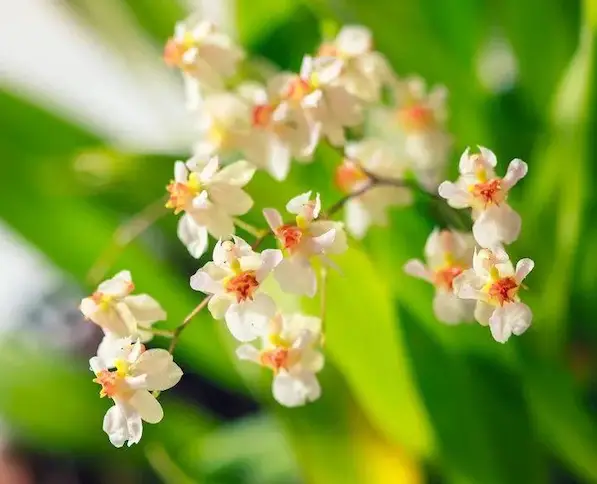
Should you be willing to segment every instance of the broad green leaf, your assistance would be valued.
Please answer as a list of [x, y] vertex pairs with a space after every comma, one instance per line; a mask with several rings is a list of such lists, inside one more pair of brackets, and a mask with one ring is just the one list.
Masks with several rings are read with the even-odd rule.
[[[420, 455], [429, 455], [433, 446], [433, 434], [415, 382], [410, 363], [406, 354], [400, 327], [394, 324], [396, 316], [390, 303], [391, 293], [382, 276], [364, 252], [350, 248], [347, 253], [337, 258], [342, 274], [330, 273], [327, 281], [325, 319], [326, 350], [345, 377], [351, 391], [369, 419], [377, 430], [387, 435], [393, 442], [400, 443]], [[314, 313], [318, 311], [317, 304], [310, 300], [308, 305]]]

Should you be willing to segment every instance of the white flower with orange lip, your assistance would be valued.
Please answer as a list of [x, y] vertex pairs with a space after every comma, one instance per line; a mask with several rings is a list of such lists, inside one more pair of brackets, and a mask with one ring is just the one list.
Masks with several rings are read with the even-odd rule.
[[510, 162], [506, 175], [502, 178], [496, 176], [494, 169], [497, 163], [496, 155], [491, 151], [483, 147], [479, 147], [480, 153], [470, 155], [468, 147], [460, 158], [459, 166], [460, 178], [454, 183], [445, 180], [439, 187], [438, 192], [440, 196], [446, 199], [449, 205], [455, 208], [472, 208], [473, 226], [473, 235], [480, 246], [487, 248], [493, 248], [503, 243], [509, 244], [518, 238], [521, 227], [521, 217], [507, 203], [508, 192], [517, 182], [525, 176], [528, 170], [527, 164], [521, 160], [515, 159]]
[[447, 90], [440, 85], [428, 91], [424, 81], [418, 78], [410, 78], [397, 83], [394, 92], [394, 106], [390, 108], [376, 108], [371, 111], [371, 125], [375, 132], [391, 145], [408, 160], [409, 166], [422, 186], [428, 191], [435, 191], [443, 177], [451, 146], [451, 140], [446, 130], [446, 105]]
[[115, 405], [107, 411], [103, 423], [103, 430], [107, 433], [112, 444], [117, 447], [122, 447], [128, 440], [128, 446], [139, 442], [142, 435], [142, 421], [149, 423], [159, 423], [163, 417], [163, 410], [159, 402], [150, 392], [167, 390], [175, 385], [182, 378], [182, 371], [173, 361], [172, 356], [164, 349], [145, 350], [144, 346], [138, 341], [134, 345], [129, 337], [112, 342], [113, 347], [104, 352], [108, 359], [97, 356], [90, 359], [90, 366], [96, 377], [93, 381], [101, 385], [100, 396], [112, 398]]
[[[379, 140], [375, 139], [367, 139], [356, 143], [348, 143], [345, 148], [346, 157], [343, 162], [336, 170], [336, 184], [345, 194], [354, 194], [366, 188], [371, 182], [366, 172], [387, 179], [399, 180], [403, 178], [405, 171], [405, 165], [394, 153], [391, 148]], [[404, 206], [412, 203], [412, 195], [411, 190], [405, 187], [397, 187], [386, 185], [379, 185], [367, 190], [363, 194], [351, 197], [345, 204], [345, 217], [347, 230], [356, 238], [362, 238], [371, 225], [386, 226], [388, 221], [386, 211], [389, 206]]]
[[91, 296], [83, 299], [80, 305], [80, 310], [86, 318], [101, 327], [105, 333], [109, 333], [118, 338], [130, 336], [139, 337], [144, 342], [149, 341], [153, 336], [150, 328], [155, 322], [166, 320], [166, 314], [158, 302], [150, 296], [146, 294], [130, 295], [135, 288], [129, 271], [121, 271], [112, 278], [102, 282]]
[[281, 74], [272, 80], [272, 85], [277, 87], [281, 104], [288, 104], [290, 109], [303, 109], [314, 122], [313, 127], [317, 133], [327, 137], [331, 144], [335, 146], [342, 146], [345, 141], [344, 128], [360, 125], [363, 121], [363, 105], [361, 100], [347, 91], [345, 87], [335, 82], [340, 74], [343, 64], [340, 60], [329, 57], [313, 58], [305, 55], [301, 68], [300, 75]]
[[320, 340], [321, 322], [319, 318], [297, 314], [289, 315], [276, 314], [272, 319], [266, 332], [262, 337], [262, 346], [260, 350], [251, 345], [246, 344], [239, 347], [236, 353], [240, 359], [254, 362], [260, 365], [271, 369], [274, 374], [272, 385], [273, 396], [281, 404], [288, 407], [302, 406], [319, 398], [321, 394], [321, 388], [315, 374], [324, 367], [324, 356], [317, 349]]
[[519, 291], [525, 278], [532, 270], [535, 263], [529, 258], [522, 259], [518, 262], [515, 269], [503, 249], [499, 249], [494, 252], [487, 249], [482, 249], [475, 253], [473, 260], [473, 268], [465, 271], [453, 280], [454, 292], [459, 298], [476, 300], [475, 317], [478, 322], [483, 325], [489, 325], [493, 339], [504, 344], [512, 334], [521, 335], [532, 323], [532, 313], [529, 307], [520, 301]]
[[251, 197], [242, 189], [251, 179], [256, 170], [246, 161], [238, 161], [220, 169], [218, 158], [213, 158], [204, 165], [196, 156], [186, 163], [179, 161], [175, 162], [174, 179], [167, 187], [170, 197], [165, 207], [174, 209], [175, 214], [185, 211], [185, 215], [179, 220], [178, 233], [180, 239], [195, 258], [201, 257], [207, 247], [207, 233], [217, 238], [226, 237], [234, 233], [233, 217], [247, 213], [253, 205]]
[[379, 101], [382, 87], [395, 79], [388, 62], [383, 55], [373, 50], [373, 42], [370, 30], [362, 26], [345, 26], [339, 32], [335, 39], [330, 42], [326, 42], [321, 45], [317, 54], [318, 57], [332, 57], [342, 62], [342, 68], [336, 82], [346, 88], [348, 92], [367, 102], [373, 103]]
[[[238, 63], [244, 56], [243, 52], [229, 37], [218, 30], [214, 24], [208, 21], [190, 22], [177, 22], [174, 34], [167, 42], [164, 49], [164, 61], [170, 66], [177, 67], [181, 69], [185, 76], [185, 81], [189, 84], [188, 88], [195, 91], [194, 95], [199, 96], [199, 88], [203, 86], [209, 89], [222, 89], [227, 79], [235, 75]], [[191, 102], [196, 108], [200, 97], [196, 97]]]
[[247, 141], [251, 126], [251, 110], [249, 104], [237, 94], [229, 92], [219, 92], [207, 95], [201, 105], [201, 109], [198, 113], [198, 141], [194, 144], [193, 151], [194, 155], [200, 158], [207, 159], [214, 156], [228, 157], [241, 151]]
[[458, 298], [454, 293], [453, 286], [453, 280], [470, 267], [475, 245], [472, 235], [460, 232], [448, 230], [440, 230], [435, 228], [428, 238], [425, 247], [426, 265], [422, 260], [412, 259], [405, 264], [404, 269], [407, 274], [420, 278], [434, 285], [435, 289], [435, 295], [433, 301], [433, 309], [437, 319], [448, 324], [456, 324], [473, 320], [473, 314], [475, 306], [474, 302]]
[[302, 162], [308, 162], [312, 160], [312, 155], [319, 139], [318, 125], [311, 120], [302, 109], [292, 109], [288, 103], [280, 103], [275, 94], [275, 88], [270, 85], [267, 89], [252, 83], [245, 83], [239, 87], [239, 94], [251, 105], [251, 128], [242, 149], [248, 161], [271, 174], [275, 179], [281, 181], [287, 177], [292, 159]]
[[342, 223], [324, 220], [317, 220], [321, 209], [319, 193], [313, 201], [311, 197], [312, 192], [310, 191], [299, 195], [290, 200], [286, 206], [287, 211], [296, 216], [294, 223], [285, 224], [279, 212], [274, 209], [263, 209], [264, 216], [283, 250], [284, 258], [275, 268], [274, 275], [283, 291], [313, 297], [317, 289], [317, 277], [312, 265], [312, 258], [322, 258], [324, 262], [328, 262], [326, 255], [342, 253], [347, 249], [346, 235]]
[[208, 308], [215, 319], [224, 319], [232, 335], [241, 342], [250, 341], [256, 338], [276, 311], [275, 303], [269, 296], [260, 291], [261, 284], [282, 259], [282, 253], [278, 250], [269, 249], [257, 254], [244, 240], [235, 236], [232, 240], [218, 241], [213, 252], [213, 262], [209, 262], [191, 277], [190, 284], [193, 289], [211, 295]]

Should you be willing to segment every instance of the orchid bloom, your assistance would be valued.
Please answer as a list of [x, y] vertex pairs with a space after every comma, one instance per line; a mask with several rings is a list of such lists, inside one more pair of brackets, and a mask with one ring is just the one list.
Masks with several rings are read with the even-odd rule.
[[447, 324], [456, 324], [473, 320], [474, 303], [459, 298], [453, 293], [453, 280], [470, 267], [475, 244], [471, 234], [448, 230], [440, 230], [435, 228], [428, 238], [424, 250], [427, 264], [417, 259], [411, 259], [405, 264], [404, 269], [407, 274], [424, 280], [434, 285], [435, 289], [435, 295], [433, 301], [433, 309], [437, 319]]
[[282, 104], [288, 104], [290, 109], [303, 109], [310, 118], [314, 121], [317, 132], [328, 138], [331, 144], [335, 146], [342, 146], [345, 141], [344, 128], [357, 126], [363, 122], [363, 108], [362, 101], [335, 82], [340, 74], [343, 64], [340, 60], [328, 57], [314, 58], [306, 56], [303, 61], [299, 75], [292, 75], [282, 74], [272, 80], [273, 85], [278, 86], [278, 91]]
[[248, 160], [259, 168], [264, 169], [278, 181], [284, 180], [289, 172], [291, 162], [293, 158], [300, 162], [310, 162], [315, 148], [319, 140], [319, 130], [320, 124], [316, 123], [301, 109], [293, 109], [288, 103], [280, 102], [275, 92], [276, 86], [270, 82], [267, 88], [253, 83], [245, 83], [239, 87], [239, 94], [251, 105], [251, 127], [242, 149]]
[[525, 278], [532, 270], [535, 263], [529, 258], [522, 259], [518, 262], [515, 269], [503, 249], [492, 251], [488, 249], [481, 249], [473, 256], [473, 268], [466, 270], [453, 280], [454, 291], [457, 296], [464, 299], [476, 300], [475, 318], [481, 325], [489, 325], [493, 338], [500, 343], [505, 343], [512, 334], [517, 335], [523, 334], [531, 324], [532, 318], [532, 313], [529, 307], [520, 301], [519, 291]]
[[315, 374], [324, 367], [324, 358], [321, 352], [316, 349], [320, 340], [321, 322], [319, 318], [297, 314], [289, 315], [276, 314], [270, 322], [269, 328], [262, 337], [262, 346], [260, 350], [249, 344], [241, 345], [237, 350], [237, 356], [242, 360], [247, 360], [271, 369], [274, 375], [272, 385], [273, 396], [281, 404], [288, 407], [302, 406], [319, 398], [321, 394], [321, 388]]
[[515, 159], [510, 162], [506, 175], [502, 178], [496, 176], [494, 169], [497, 163], [496, 155], [485, 147], [479, 147], [480, 153], [470, 155], [468, 147], [461, 156], [459, 164], [460, 178], [454, 183], [445, 180], [439, 187], [438, 191], [440, 196], [446, 199], [449, 205], [455, 208], [472, 208], [472, 216], [474, 221], [473, 234], [478, 244], [485, 248], [494, 248], [502, 243], [509, 244], [518, 238], [521, 227], [521, 217], [507, 203], [508, 192], [517, 182], [525, 176], [528, 170], [527, 164], [521, 160]]
[[312, 192], [310, 191], [299, 195], [290, 200], [286, 206], [287, 211], [296, 216], [295, 223], [285, 224], [279, 212], [274, 209], [263, 209], [264, 216], [283, 250], [284, 257], [274, 270], [274, 275], [283, 291], [313, 297], [317, 289], [317, 277], [312, 265], [312, 259], [317, 257], [324, 258], [330, 254], [336, 254], [344, 252], [347, 248], [346, 236], [341, 222], [322, 220], [317, 220], [321, 209], [321, 204], [319, 194], [312, 201], [311, 196]]
[[382, 91], [382, 87], [393, 80], [392, 71], [385, 57], [372, 49], [373, 43], [370, 30], [362, 26], [344, 26], [339, 32], [335, 39], [329, 42], [325, 42], [321, 45], [317, 54], [318, 57], [332, 57], [341, 61], [342, 67], [336, 82], [346, 88], [347, 91], [366, 102], [373, 103], [378, 102]]
[[166, 320], [166, 313], [155, 299], [146, 294], [131, 295], [134, 285], [129, 271], [121, 271], [112, 278], [101, 283], [93, 294], [81, 301], [80, 310], [86, 318], [101, 327], [105, 333], [110, 333], [119, 338], [129, 336], [138, 337], [144, 342], [148, 341], [153, 337], [151, 326], [158, 321]]
[[[345, 148], [346, 157], [341, 165], [336, 168], [336, 184], [347, 195], [357, 193], [367, 187], [371, 182], [368, 173], [387, 179], [399, 180], [404, 178], [405, 164], [398, 159], [389, 147], [376, 139], [367, 139], [360, 142], [348, 143]], [[347, 230], [356, 238], [362, 239], [371, 225], [387, 226], [388, 221], [386, 211], [388, 207], [409, 205], [412, 201], [412, 194], [409, 188], [384, 185], [380, 185], [369, 189], [359, 195], [352, 196], [345, 204], [345, 217]]]
[[112, 398], [115, 405], [108, 410], [104, 418], [103, 429], [108, 435], [112, 444], [117, 447], [122, 447], [128, 440], [128, 446], [139, 442], [142, 435], [142, 421], [149, 423], [159, 423], [163, 417], [163, 410], [159, 402], [150, 392], [167, 390], [175, 385], [182, 378], [182, 371], [173, 361], [172, 356], [165, 349], [151, 349], [146, 351], [143, 345], [138, 340], [133, 344], [130, 337], [113, 341], [114, 347], [104, 353], [110, 355], [109, 359], [96, 356], [90, 359], [90, 366], [96, 377], [93, 381], [101, 385], [100, 396]]
[[227, 79], [235, 75], [239, 61], [244, 57], [244, 53], [229, 37], [218, 30], [214, 24], [208, 21], [193, 22], [180, 22], [176, 24], [174, 36], [168, 39], [164, 49], [164, 60], [167, 65], [180, 68], [183, 72], [189, 100], [189, 107], [196, 108], [201, 104], [201, 88], [205, 87], [209, 89], [222, 89]]
[[174, 180], [166, 187], [170, 195], [166, 207], [174, 209], [175, 214], [185, 211], [185, 215], [179, 220], [178, 235], [193, 257], [198, 258], [204, 253], [207, 247], [207, 232], [217, 238], [226, 237], [234, 233], [233, 217], [247, 213], [254, 203], [251, 198], [242, 188], [252, 179], [255, 169], [245, 161], [239, 161], [220, 169], [218, 158], [213, 158], [204, 165], [195, 156], [186, 163], [179, 161], [175, 162]]
[[269, 296], [260, 291], [261, 284], [282, 259], [282, 253], [278, 250], [268, 249], [259, 254], [253, 251], [251, 247], [241, 238], [234, 236], [232, 240], [218, 241], [213, 252], [213, 262], [209, 262], [191, 277], [190, 284], [193, 289], [211, 295], [208, 304], [208, 308], [215, 319], [224, 319], [232, 335], [241, 342], [254, 340], [276, 311], [276, 306]]

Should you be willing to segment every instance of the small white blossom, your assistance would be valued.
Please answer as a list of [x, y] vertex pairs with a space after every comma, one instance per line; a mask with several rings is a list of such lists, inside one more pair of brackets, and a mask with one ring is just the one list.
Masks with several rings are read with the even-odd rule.
[[213, 157], [207, 164], [203, 164], [195, 157], [186, 163], [179, 161], [175, 162], [174, 179], [167, 187], [170, 197], [165, 207], [174, 209], [175, 214], [185, 211], [179, 222], [178, 229], [179, 239], [183, 242], [193, 257], [199, 258], [207, 248], [207, 233], [217, 238], [230, 236], [235, 231], [233, 217], [247, 213], [253, 205], [251, 197], [242, 189], [251, 179], [255, 170], [250, 164], [244, 161], [239, 161], [220, 169], [218, 159]]
[[277, 314], [271, 321], [268, 330], [262, 338], [262, 346], [260, 350], [251, 345], [241, 345], [237, 350], [237, 355], [240, 359], [254, 362], [262, 366], [270, 368], [274, 374], [272, 389], [274, 398], [281, 404], [288, 407], [302, 406], [319, 398], [321, 394], [321, 388], [316, 375], [324, 366], [324, 358], [321, 352], [316, 349], [320, 340], [321, 322], [319, 318], [307, 316], [301, 314], [283, 315]]
[[208, 159], [214, 156], [219, 156], [226, 158], [241, 151], [246, 143], [251, 127], [251, 110], [249, 104], [237, 94], [230, 92], [218, 92], [206, 96], [201, 105], [201, 109], [198, 113], [198, 139], [193, 148], [194, 155], [199, 158]]
[[445, 180], [439, 187], [438, 191], [440, 196], [446, 199], [449, 205], [455, 208], [472, 208], [472, 217], [474, 221], [473, 234], [478, 244], [486, 248], [493, 248], [503, 243], [509, 244], [518, 238], [521, 227], [521, 217], [507, 203], [508, 192], [516, 183], [526, 175], [528, 168], [526, 163], [518, 159], [512, 160], [508, 167], [506, 175], [502, 178], [496, 176], [494, 169], [497, 163], [496, 155], [491, 151], [483, 147], [479, 147], [480, 154], [470, 155], [468, 147], [460, 158], [459, 166], [460, 178], [454, 183]]
[[128, 446], [139, 442], [142, 435], [142, 421], [149, 423], [159, 423], [163, 417], [163, 410], [159, 402], [150, 392], [167, 390], [175, 385], [182, 378], [182, 371], [173, 361], [172, 356], [164, 349], [145, 350], [144, 346], [138, 341], [133, 344], [129, 338], [112, 341], [113, 347], [104, 351], [104, 355], [109, 355], [108, 359], [98, 356], [90, 358], [90, 366], [96, 377], [95, 382], [101, 385], [100, 396], [112, 398], [115, 405], [108, 410], [104, 418], [103, 429], [108, 435], [112, 444], [117, 447], [122, 447], [128, 440]]
[[288, 109], [303, 109], [314, 122], [313, 129], [328, 139], [333, 146], [342, 146], [345, 141], [344, 128], [360, 125], [363, 120], [363, 108], [362, 101], [347, 91], [345, 87], [335, 82], [340, 74], [343, 63], [338, 59], [327, 57], [315, 58], [306, 56], [303, 61], [299, 75], [292, 75], [282, 74], [272, 80], [273, 85], [278, 86], [279, 95], [282, 100], [280, 104], [289, 104]]
[[529, 258], [522, 259], [518, 262], [515, 269], [502, 248], [493, 252], [484, 248], [475, 253], [473, 260], [473, 268], [466, 270], [452, 281], [456, 296], [465, 299], [476, 300], [475, 318], [481, 325], [489, 325], [493, 338], [500, 343], [505, 343], [512, 334], [520, 335], [531, 325], [532, 313], [529, 307], [520, 301], [519, 291], [525, 278], [532, 270], [535, 263]]
[[211, 295], [208, 308], [215, 319], [225, 318], [226, 323], [233, 336], [240, 341], [250, 341], [256, 338], [276, 311], [275, 303], [269, 296], [260, 291], [261, 284], [283, 257], [279, 250], [268, 249], [259, 254], [255, 252], [245, 241], [238, 237], [233, 237], [233, 241], [218, 241], [213, 252], [213, 262], [209, 262], [191, 277], [190, 284], [193, 289]]
[[394, 76], [388, 63], [384, 56], [372, 49], [373, 45], [371, 32], [363, 26], [344, 26], [333, 41], [323, 43], [318, 52], [318, 57], [331, 57], [340, 60], [342, 67], [336, 83], [346, 88], [347, 91], [366, 102], [373, 103], [379, 101], [383, 86], [393, 81]]
[[269, 225], [280, 244], [283, 250], [284, 258], [274, 269], [274, 275], [283, 291], [313, 297], [317, 289], [317, 277], [312, 265], [312, 259], [317, 257], [322, 258], [324, 262], [328, 262], [326, 255], [343, 253], [347, 248], [347, 241], [342, 222], [317, 220], [321, 209], [319, 193], [315, 199], [311, 201], [311, 191], [299, 195], [289, 201], [286, 207], [287, 211], [296, 216], [295, 223], [285, 224], [279, 212], [274, 209], [264, 209], [263, 213]]
[[473, 301], [460, 299], [453, 293], [453, 280], [471, 266], [475, 244], [472, 235], [456, 231], [440, 230], [435, 228], [428, 238], [425, 247], [426, 265], [422, 260], [412, 259], [405, 264], [404, 269], [407, 274], [420, 278], [434, 285], [435, 289], [435, 294], [433, 302], [433, 307], [436, 318], [444, 323], [451, 324], [472, 321], [475, 305]]
[[426, 190], [435, 191], [444, 174], [445, 169], [451, 145], [451, 140], [446, 130], [446, 105], [447, 90], [441, 86], [435, 87], [428, 92], [424, 80], [417, 78], [410, 78], [397, 83], [394, 92], [394, 106], [390, 108], [378, 108], [371, 111], [371, 126], [399, 152], [408, 160], [409, 166], [421, 184]]
[[229, 37], [218, 30], [214, 24], [208, 21], [192, 22], [192, 21], [178, 23], [175, 28], [174, 36], [167, 41], [164, 51], [164, 60], [168, 65], [180, 68], [184, 74], [186, 86], [190, 96], [189, 105], [193, 109], [199, 106], [201, 96], [200, 91], [201, 87], [212, 89], [223, 89], [226, 80], [236, 73], [238, 63], [244, 56], [242, 51]]
[[289, 103], [282, 102], [277, 98], [276, 84], [270, 82], [267, 89], [255, 84], [245, 83], [239, 87], [239, 94], [251, 105], [251, 127], [242, 147], [243, 152], [248, 160], [259, 168], [267, 170], [277, 180], [283, 180], [287, 177], [292, 159], [302, 162], [311, 162], [313, 152], [319, 140], [319, 125], [310, 118], [303, 109], [292, 108]]
[[165, 320], [166, 313], [155, 299], [146, 294], [131, 295], [134, 285], [129, 271], [121, 271], [112, 278], [101, 283], [93, 294], [81, 301], [80, 309], [85, 317], [102, 328], [105, 333], [110, 333], [119, 338], [128, 336], [139, 337], [144, 342], [149, 341], [153, 336], [150, 328], [155, 322]]
[[[338, 166], [336, 173], [336, 183], [342, 191], [348, 194], [353, 194], [367, 187], [371, 182], [366, 172], [387, 179], [399, 180], [404, 178], [405, 166], [402, 160], [398, 159], [391, 148], [379, 140], [375, 139], [367, 139], [359, 142], [347, 144], [345, 149], [346, 157], [342, 164]], [[362, 238], [371, 225], [387, 226], [388, 221], [386, 211], [389, 206], [404, 206], [412, 203], [412, 194], [410, 188], [385, 185], [379, 185], [365, 191], [363, 194], [350, 198], [345, 205], [345, 216], [347, 229], [355, 238]]]

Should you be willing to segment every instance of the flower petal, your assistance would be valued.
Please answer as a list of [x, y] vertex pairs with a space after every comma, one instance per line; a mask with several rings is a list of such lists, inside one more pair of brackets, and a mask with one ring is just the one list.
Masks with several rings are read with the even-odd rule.
[[252, 178], [256, 170], [254, 166], [244, 160], [242, 160], [230, 164], [220, 170], [214, 177], [214, 181], [223, 182], [229, 185], [240, 187], [245, 186]]
[[207, 249], [208, 245], [208, 233], [206, 227], [197, 224], [191, 216], [185, 213], [179, 220], [178, 224], [177, 233], [179, 239], [185, 246], [191, 256], [197, 259], [203, 255]]
[[491, 333], [496, 342], [505, 343], [512, 334], [519, 335], [526, 331], [531, 324], [532, 318], [532, 314], [528, 306], [522, 303], [511, 303], [501, 307], [496, 308], [489, 321]]
[[534, 261], [528, 258], [524, 258], [519, 261], [516, 266], [515, 278], [518, 283], [521, 283], [526, 277], [534, 268]]
[[483, 326], [488, 326], [490, 319], [494, 313], [495, 307], [483, 301], [478, 301], [475, 308], [474, 315], [476, 321]]
[[103, 294], [117, 298], [123, 297], [131, 292], [134, 287], [132, 283], [131, 271], [125, 270], [118, 273], [112, 278], [103, 282], [98, 286], [97, 291]]
[[[217, 294], [221, 293], [223, 289], [222, 284], [214, 280], [208, 272], [205, 267], [198, 270], [190, 279], [190, 287], [195, 290], [202, 292], [206, 294]], [[216, 264], [210, 263], [214, 265]]]
[[507, 191], [511, 189], [517, 182], [526, 176], [528, 169], [528, 165], [523, 161], [519, 159], [515, 159], [510, 162], [508, 167], [506, 175], [502, 178], [502, 185], [503, 189]]
[[236, 339], [242, 342], [249, 342], [254, 340], [265, 332], [268, 326], [269, 321], [276, 314], [276, 305], [270, 297], [264, 294], [258, 294], [253, 301], [247, 301], [239, 304], [233, 303], [228, 310], [225, 315], [226, 322], [229, 330]]
[[146, 374], [146, 388], [151, 391], [157, 390], [161, 391], [169, 389], [179, 382], [183, 373], [179, 366], [174, 363], [172, 355], [166, 349], [151, 349], [142, 353], [134, 366], [133, 371], [134, 375]]
[[123, 301], [126, 305], [138, 323], [144, 326], [157, 321], [163, 321], [167, 319], [167, 314], [158, 302], [152, 297], [147, 294], [126, 296]]
[[274, 270], [274, 275], [279, 284], [281, 289], [285, 292], [294, 294], [305, 295], [312, 298], [315, 294], [317, 289], [317, 282], [316, 275], [308, 259], [298, 256], [292, 256], [281, 261]]
[[240, 360], [251, 361], [255, 363], [260, 364], [260, 353], [258, 349], [253, 346], [248, 344], [244, 344], [239, 346], [236, 350], [236, 355]]
[[226, 295], [213, 295], [208, 302], [208, 308], [213, 318], [217, 320], [224, 318], [232, 302], [231, 298]]
[[507, 204], [504, 203], [499, 206], [494, 205], [481, 212], [474, 224], [472, 229], [476, 242], [482, 247], [490, 249], [502, 243], [509, 244], [519, 237], [521, 226], [521, 216], [516, 212]]
[[438, 189], [438, 193], [442, 198], [446, 199], [448, 204], [452, 207], [457, 209], [466, 208], [470, 206], [470, 194], [465, 191], [454, 183], [448, 181], [444, 181], [439, 185]]
[[261, 265], [256, 273], [256, 279], [260, 284], [269, 274], [283, 259], [283, 255], [281, 251], [276, 249], [267, 249], [261, 252]]
[[310, 401], [316, 400], [321, 394], [321, 389], [318, 381], [313, 373], [303, 372], [298, 375], [292, 375], [286, 372], [280, 372], [274, 378], [272, 385], [272, 390], [274, 398], [281, 404], [288, 407], [294, 407], [301, 406]]
[[302, 212], [305, 205], [308, 204], [311, 197], [312, 191], [307, 192], [303, 193], [292, 198], [286, 205], [286, 210], [290, 213], [298, 215]]
[[421, 260], [417, 259], [412, 259], [407, 261], [403, 268], [404, 272], [409, 275], [415, 277], [419, 278], [431, 283], [433, 282], [433, 273]]
[[183, 161], [176, 161], [174, 167], [174, 181], [178, 183], [186, 183], [188, 179], [188, 173], [189, 173], [185, 164]]
[[283, 225], [283, 220], [280, 213], [276, 210], [271, 208], [263, 209], [263, 214], [270, 228], [274, 231]]
[[138, 390], [133, 395], [128, 402], [138, 413], [143, 421], [154, 424], [160, 422], [163, 417], [163, 410], [157, 399], [147, 390]]
[[470, 300], [466, 300], [459, 298], [453, 293], [441, 290], [437, 290], [433, 300], [433, 305], [434, 313], [438, 320], [451, 325], [471, 321], [473, 318], [473, 313], [475, 306], [475, 302]]

